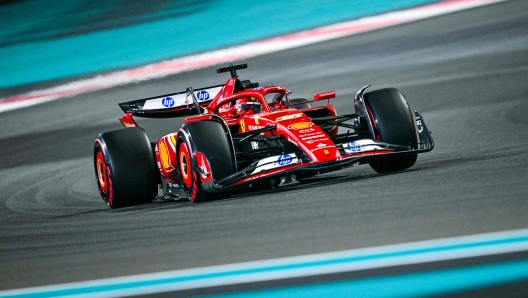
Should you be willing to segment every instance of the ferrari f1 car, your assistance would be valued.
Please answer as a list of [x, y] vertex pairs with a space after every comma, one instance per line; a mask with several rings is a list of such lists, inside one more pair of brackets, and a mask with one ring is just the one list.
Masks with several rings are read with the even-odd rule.
[[[190, 86], [186, 91], [127, 102], [118, 104], [125, 113], [119, 120], [126, 128], [101, 133], [94, 142], [94, 167], [99, 192], [105, 202], [113, 208], [161, 200], [187, 197], [193, 203], [215, 198], [229, 197], [238, 189], [255, 185], [274, 187], [284, 187], [297, 184], [300, 179], [361, 164], [369, 164], [378, 174], [401, 171], [415, 165], [417, 154], [433, 150], [433, 140], [422, 116], [417, 112], [412, 112], [402, 94], [396, 89], [390, 88], [366, 92], [370, 85], [360, 89], [352, 100], [356, 113], [339, 115], [329, 101], [336, 96], [334, 91], [315, 94], [313, 99], [291, 98], [291, 92], [280, 86], [260, 86], [247, 80], [241, 82], [236, 71], [247, 68], [246, 64], [231, 66], [217, 69], [218, 73], [230, 73], [230, 77], [225, 84], [193, 90]], [[186, 117], [182, 126], [175, 132], [166, 135], [152, 144], [145, 131], [137, 125], [133, 117], [163, 118]]]

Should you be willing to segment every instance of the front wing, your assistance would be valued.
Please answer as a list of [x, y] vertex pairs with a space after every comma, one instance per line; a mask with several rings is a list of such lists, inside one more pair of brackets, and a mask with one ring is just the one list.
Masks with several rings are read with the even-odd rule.
[[359, 140], [355, 142], [356, 146], [367, 146], [367, 149], [357, 152], [347, 144], [336, 144], [341, 150], [343, 157], [340, 159], [328, 162], [306, 162], [299, 158], [293, 153], [286, 154], [279, 156], [269, 157], [256, 162], [249, 166], [233, 174], [218, 181], [211, 180], [202, 183], [205, 191], [212, 192], [220, 192], [237, 188], [254, 183], [273, 179], [288, 175], [297, 174], [320, 174], [339, 170], [362, 163], [363, 164], [383, 156], [396, 156], [417, 154], [431, 151], [434, 147], [434, 142], [422, 116], [416, 111], [415, 116], [419, 138], [418, 149], [411, 149], [403, 146], [390, 144], [369, 140]]

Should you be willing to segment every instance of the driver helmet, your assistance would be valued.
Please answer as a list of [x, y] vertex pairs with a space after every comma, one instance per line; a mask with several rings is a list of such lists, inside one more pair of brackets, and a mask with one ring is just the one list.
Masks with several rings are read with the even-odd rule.
[[243, 115], [260, 113], [261, 109], [262, 108], [261, 103], [257, 98], [253, 97], [245, 97], [238, 100], [237, 101], [235, 106], [237, 114], [239, 115]]

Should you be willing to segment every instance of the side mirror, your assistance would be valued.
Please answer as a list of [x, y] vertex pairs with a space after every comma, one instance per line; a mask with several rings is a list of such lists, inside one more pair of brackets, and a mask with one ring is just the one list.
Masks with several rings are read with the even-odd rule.
[[314, 94], [314, 101], [316, 101], [328, 99], [335, 98], [335, 91], [327, 91], [329, 92], [325, 92]]

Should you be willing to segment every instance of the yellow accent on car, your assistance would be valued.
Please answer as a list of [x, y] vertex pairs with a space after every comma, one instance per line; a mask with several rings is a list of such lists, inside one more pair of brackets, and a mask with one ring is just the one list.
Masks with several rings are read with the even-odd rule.
[[160, 159], [163, 165], [164, 170], [165, 169], [169, 169], [171, 168], [168, 151], [164, 142], [163, 141], [159, 143], [159, 149]]
[[296, 130], [308, 128], [312, 126], [313, 124], [310, 122], [298, 122], [300, 123], [295, 123], [288, 126], [289, 129], [294, 129]]

